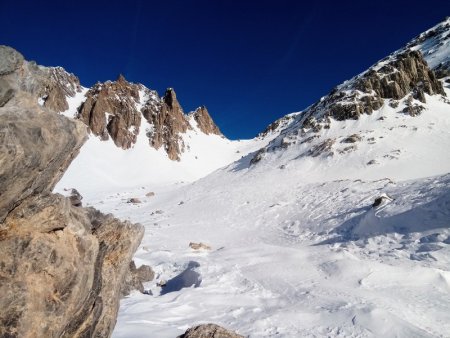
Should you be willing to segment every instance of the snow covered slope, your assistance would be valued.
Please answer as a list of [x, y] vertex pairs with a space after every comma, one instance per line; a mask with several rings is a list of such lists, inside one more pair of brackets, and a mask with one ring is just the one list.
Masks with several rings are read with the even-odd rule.
[[[106, 194], [125, 187], [152, 185], [164, 185], [177, 182], [192, 182], [261, 148], [269, 143], [291, 119], [277, 126], [273, 126], [264, 133], [253, 139], [232, 141], [220, 134], [211, 133], [206, 134], [195, 118], [197, 111], [185, 116], [189, 128], [185, 132], [173, 136], [181, 138], [177, 141], [183, 148], [178, 161], [170, 160], [165, 147], [157, 149], [151, 146], [148, 135], [155, 129], [155, 125], [150, 123], [147, 119], [141, 118], [135, 143], [128, 149], [120, 149], [111, 137], [105, 141], [91, 133], [88, 140], [55, 189], [57, 193], [69, 188], [76, 188], [87, 197], [102, 191]], [[67, 98], [70, 108], [62, 113], [67, 117], [77, 117], [79, 106], [84, 102], [87, 89], [83, 88], [81, 92], [76, 94], [73, 98]], [[136, 105], [136, 111], [141, 111], [142, 107], [152, 104], [160, 98], [148, 97], [152, 92], [140, 85], [143, 89], [139, 91], [140, 98]]]
[[[450, 228], [450, 179], [448, 175], [411, 181], [397, 182], [387, 178], [375, 181], [345, 180], [311, 183], [305, 182], [301, 174], [295, 175], [281, 170], [278, 176], [247, 171], [227, 172], [219, 171], [184, 188], [155, 189], [156, 195], [146, 199], [139, 190], [131, 190], [94, 202], [96, 206], [145, 225], [146, 235], [135, 257], [136, 262], [152, 265], [158, 278], [145, 286], [153, 295], [133, 294], [122, 301], [117, 326], [112, 337], [175, 337], [193, 324], [214, 322], [254, 337], [446, 337], [450, 331]], [[201, 284], [196, 288], [172, 288], [169, 293], [157, 286], [157, 282], [176, 280], [190, 264], [200, 276]], [[393, 202], [375, 209], [371, 207], [375, 198], [385, 193], [393, 198]], [[197, 252], [189, 248], [189, 242], [203, 242], [213, 248], [209, 250]], [[131, 196], [143, 197], [143, 204], [131, 205], [124, 202]]]
[[[133, 149], [117, 152], [117, 148], [106, 151], [97, 139], [90, 139], [80, 155], [79, 166], [62, 181], [68, 187], [84, 184], [90, 189], [84, 201], [102, 210], [144, 225], [147, 232], [135, 257], [137, 264], [149, 264], [156, 271], [156, 279], [145, 286], [149, 294], [134, 293], [122, 301], [117, 325], [112, 337], [175, 337], [194, 324], [213, 322], [252, 337], [450, 337], [450, 103], [450, 85], [445, 74], [439, 80], [425, 63], [428, 54], [445, 61], [448, 53], [448, 20], [434, 28], [440, 32], [422, 35], [404, 48], [382, 60], [365, 72], [339, 86], [320, 101], [301, 112], [288, 115], [273, 124], [256, 140], [237, 142], [200, 134], [195, 127], [186, 134], [190, 150], [182, 155], [180, 162], [157, 162], [160, 154], [144, 152], [145, 142], [138, 141]], [[214, 159], [215, 166], [226, 165], [206, 176], [215, 149], [222, 149], [223, 154]], [[198, 251], [190, 248], [189, 242], [204, 243], [212, 248]], [[204, 176], [192, 183], [174, 184], [172, 179], [195, 179]], [[425, 61], [417, 50], [426, 51], [423, 47], [440, 53], [425, 53]], [[84, 177], [80, 174], [87, 163], [94, 163]], [[126, 203], [132, 197], [139, 198], [143, 203]], [[113, 158], [102, 164], [101, 159], [109, 156]], [[263, 150], [245, 155], [261, 146]], [[97, 166], [99, 172], [89, 176]]]

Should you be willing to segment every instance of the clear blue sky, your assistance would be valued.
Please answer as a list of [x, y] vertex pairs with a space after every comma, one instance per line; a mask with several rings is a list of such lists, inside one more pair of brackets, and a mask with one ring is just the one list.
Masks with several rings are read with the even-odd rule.
[[185, 112], [205, 104], [224, 134], [231, 138], [245, 138], [252, 137], [276, 119], [288, 113], [301, 110], [329, 92], [334, 86], [364, 70], [373, 63], [402, 46], [412, 38], [450, 15], [450, 0], [409, 1], [286, 1], [282, 0], [226, 1], [215, 0], [203, 1], [176, 0], [144, 1], [133, 0], [121, 1], [12, 1], [0, 0], [0, 44], [10, 45], [23, 53], [26, 58], [48, 66], [59, 65], [76, 74], [85, 87], [97, 82], [116, 78], [122, 72], [128, 80], [142, 83], [162, 94], [167, 87], [174, 87]]

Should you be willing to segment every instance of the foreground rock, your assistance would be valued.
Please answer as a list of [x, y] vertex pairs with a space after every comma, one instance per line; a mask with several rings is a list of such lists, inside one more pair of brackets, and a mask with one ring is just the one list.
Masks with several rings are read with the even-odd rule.
[[125, 278], [130, 270], [130, 261], [144, 233], [142, 226], [120, 221], [109, 215], [105, 215], [94, 209], [73, 206], [71, 199], [51, 192], [55, 185], [78, 152], [86, 138], [86, 128], [81, 122], [70, 120], [38, 105], [34, 87], [21, 87], [24, 67], [28, 67], [16, 53], [7, 50], [12, 56], [1, 61], [0, 85], [5, 84], [0, 92], [10, 92], [11, 94], [0, 109], [0, 292], [0, 337], [110, 337], [116, 321], [120, 294]]
[[244, 336], [235, 333], [231, 331], [217, 325], [213, 324], [202, 324], [204, 325], [199, 325], [189, 329], [183, 334], [176, 338], [244, 338]]

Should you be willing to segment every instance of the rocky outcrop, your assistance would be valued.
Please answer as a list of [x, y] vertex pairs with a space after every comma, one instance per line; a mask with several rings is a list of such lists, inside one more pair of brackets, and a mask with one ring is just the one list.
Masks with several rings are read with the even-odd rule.
[[34, 62], [25, 61], [22, 55], [11, 47], [0, 45], [0, 74], [1, 78], [0, 87], [0, 107], [6, 104], [18, 90], [29, 93], [37, 99], [41, 100], [42, 105], [51, 110], [57, 112], [61, 112], [68, 109], [67, 97], [73, 97], [76, 93], [81, 91], [81, 87], [78, 78], [74, 75], [67, 72], [62, 67], [45, 67], [39, 66]]
[[67, 101], [67, 97], [74, 97], [76, 93], [81, 91], [79, 79], [74, 75], [65, 71], [62, 67], [51, 67], [49, 68], [44, 68], [48, 77], [48, 81], [43, 86], [39, 95], [42, 98], [44, 106], [56, 112], [62, 112], [70, 108]]
[[202, 106], [198, 108], [192, 113], [190, 115], [196, 122], [198, 127], [204, 134], [209, 135], [209, 134], [222, 135], [221, 131], [218, 127], [214, 122], [209, 114], [207, 108], [204, 106]]
[[215, 324], [202, 324], [189, 329], [183, 334], [176, 338], [244, 338], [244, 336], [238, 334], [232, 331], [226, 329]]
[[[254, 164], [260, 161], [263, 155], [267, 152], [285, 148], [292, 144], [304, 144], [313, 141], [310, 148], [300, 155], [316, 157], [321, 155], [330, 156], [334, 154], [332, 149], [335, 141], [331, 139], [314, 140], [320, 138], [323, 129], [329, 129], [332, 120], [342, 121], [351, 119], [356, 120], [363, 114], [370, 114], [388, 104], [393, 109], [399, 108], [400, 104], [404, 106], [397, 112], [408, 114], [413, 117], [421, 114], [425, 109], [426, 98], [425, 94], [446, 96], [442, 84], [433, 71], [428, 65], [420, 51], [407, 48], [394, 53], [377, 63], [367, 71], [336, 87], [326, 96], [299, 114], [295, 114], [295, 120], [287, 125], [269, 145], [255, 154], [250, 163]], [[354, 137], [345, 139], [343, 143], [354, 143], [360, 141]], [[268, 127], [266, 134], [277, 128], [279, 124], [277, 120], [276, 123]], [[356, 148], [355, 147], [348, 147], [338, 152], [345, 153]], [[292, 119], [293, 114], [285, 116]], [[378, 119], [383, 120], [383, 116]]]
[[448, 44], [450, 40], [450, 17], [447, 18], [435, 26], [419, 35], [408, 43], [405, 49], [416, 50], [420, 50], [427, 60], [429, 66], [435, 73], [437, 78], [443, 78], [450, 75], [450, 56], [448, 52]]
[[98, 136], [103, 140], [107, 140], [110, 136], [115, 144], [119, 147], [126, 149], [130, 148], [136, 141], [141, 122], [141, 115], [136, 106], [139, 102], [139, 86], [128, 82], [121, 74], [115, 82], [109, 81], [102, 83], [98, 83], [91, 88], [86, 94], [86, 99], [79, 109], [78, 114], [78, 118], [86, 124], [94, 135]]
[[[20, 74], [24, 65], [16, 62], [17, 58], [11, 57], [11, 65], [2, 65], [2, 69], [9, 69], [0, 79], [14, 91], [13, 95], [0, 109], [0, 291], [0, 337], [109, 337], [115, 324], [121, 291], [126, 276], [130, 271], [129, 263], [144, 233], [142, 226], [120, 221], [109, 215], [105, 215], [94, 209], [73, 206], [71, 199], [50, 192], [79, 150], [86, 138], [86, 126], [78, 121], [70, 120], [38, 105], [36, 100], [34, 82], [23, 79]], [[21, 84], [31, 85], [24, 89]]]
[[188, 122], [182, 108], [177, 99], [175, 91], [171, 88], [168, 88], [159, 105], [154, 105], [153, 102], [149, 102], [143, 107], [142, 112], [143, 115], [153, 128], [147, 135], [149, 137], [150, 143], [156, 150], [163, 146], [168, 155], [171, 160], [180, 160], [180, 155], [184, 149], [184, 144], [180, 134], [184, 134], [187, 130], [192, 128]]
[[356, 119], [362, 114], [370, 114], [383, 106], [385, 99], [397, 100], [402, 99], [410, 94], [419, 101], [425, 103], [425, 93], [429, 95], [445, 95], [441, 82], [437, 79], [434, 73], [429, 67], [419, 51], [408, 51], [390, 56], [364, 73], [336, 88], [328, 95], [305, 112], [305, 123], [309, 117], [319, 118], [326, 117], [331, 117], [337, 120]]
[[[17, 102], [11, 102], [8, 106], [1, 108], [0, 143], [0, 222], [4, 220], [8, 212], [13, 209], [29, 196], [51, 191], [62, 176], [72, 160], [77, 154], [85, 139], [87, 129], [82, 124], [71, 121], [61, 116], [42, 110], [37, 106], [26, 106]], [[16, 99], [17, 101], [28, 100], [26, 96]]]
[[143, 283], [148, 282], [153, 280], [155, 276], [154, 272], [150, 266], [146, 265], [142, 265], [138, 268], [136, 268], [135, 262], [131, 261], [129, 265], [129, 271], [126, 275], [125, 280], [122, 286], [121, 291], [121, 295], [125, 296], [129, 295], [132, 290], [137, 290], [141, 292], [141, 293], [145, 293], [144, 287]]

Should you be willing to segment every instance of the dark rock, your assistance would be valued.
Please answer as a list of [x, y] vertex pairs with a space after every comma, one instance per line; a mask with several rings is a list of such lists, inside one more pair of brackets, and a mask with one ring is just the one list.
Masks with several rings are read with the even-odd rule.
[[[374, 111], [382, 107], [385, 99], [391, 99], [390, 104], [395, 105], [397, 101], [412, 93], [417, 100], [425, 103], [425, 94], [446, 96], [441, 83], [436, 77], [433, 71], [429, 69], [427, 64], [420, 52], [408, 50], [393, 56], [381, 69], [377, 70], [373, 68], [349, 81], [347, 85], [345, 84], [335, 89], [327, 96], [318, 103], [312, 106], [304, 113], [305, 117], [302, 127], [307, 128], [311, 128], [311, 121], [315, 121], [316, 117], [322, 117], [324, 112], [326, 117], [332, 117], [337, 120], [356, 119], [362, 114], [370, 114]], [[360, 95], [355, 89], [365, 94]]]
[[82, 201], [83, 197], [81, 195], [76, 189], [72, 189], [69, 198], [72, 205], [73, 206], [77, 207], [81, 207], [82, 205]]
[[393, 200], [391, 197], [385, 194], [380, 195], [382, 196], [377, 197], [372, 205], [373, 208], [376, 208], [382, 204], [386, 202], [389, 202]]
[[141, 203], [141, 200], [138, 198], [131, 198], [126, 202], [128, 203], [137, 204]]
[[353, 135], [347, 137], [342, 140], [341, 139], [341, 143], [354, 143], [358, 142], [362, 140], [361, 136], [357, 134], [353, 134]]
[[332, 147], [336, 140], [332, 139], [326, 139], [326, 140], [314, 146], [309, 150], [308, 155], [312, 156], [313, 157], [317, 157], [323, 154], [326, 156], [332, 156], [333, 152], [331, 151]]
[[176, 338], [244, 338], [244, 336], [238, 334], [232, 331], [223, 328], [215, 324], [202, 324], [189, 329], [183, 334]]
[[262, 148], [254, 155], [250, 161], [250, 164], [253, 165], [257, 163], [262, 160], [264, 153], [265, 155], [266, 149], [264, 148]]

